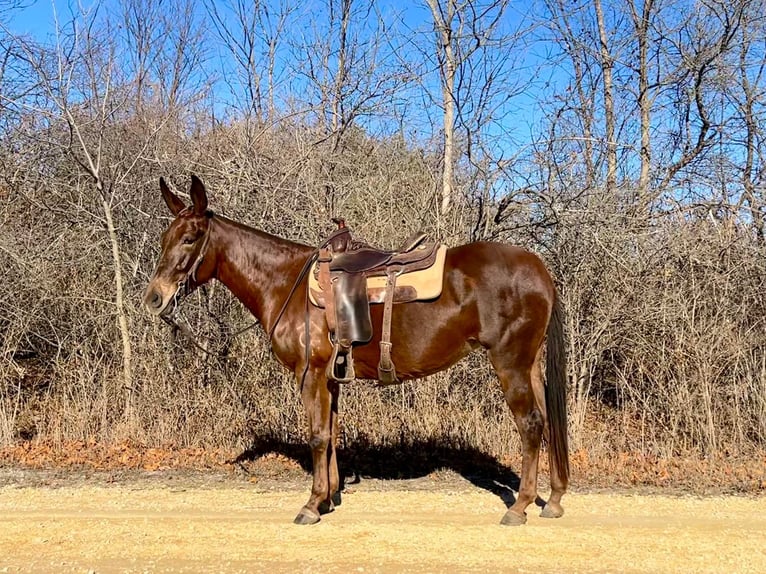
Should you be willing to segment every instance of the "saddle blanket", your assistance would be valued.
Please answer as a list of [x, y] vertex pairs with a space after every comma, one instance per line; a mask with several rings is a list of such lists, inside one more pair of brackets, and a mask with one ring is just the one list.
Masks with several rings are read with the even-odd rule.
[[[435, 299], [441, 294], [443, 282], [444, 269], [447, 247], [441, 244], [437, 251], [435, 262], [431, 267], [421, 270], [400, 274], [397, 279], [393, 303], [400, 303]], [[385, 287], [387, 279], [385, 275], [367, 277], [367, 289], [369, 303], [382, 303], [385, 298]], [[312, 304], [318, 307], [325, 307], [323, 291], [318, 280], [318, 262], [315, 262], [309, 275], [309, 297]]]

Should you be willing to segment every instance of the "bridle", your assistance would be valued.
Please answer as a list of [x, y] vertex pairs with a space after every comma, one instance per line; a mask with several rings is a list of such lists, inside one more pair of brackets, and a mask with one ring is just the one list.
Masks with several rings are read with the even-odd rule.
[[[196, 281], [196, 275], [198, 270], [208, 251], [210, 239], [212, 223], [212, 219], [214, 215], [213, 211], [209, 211], [205, 214], [208, 218], [208, 225], [203, 238], [203, 244], [194, 263], [189, 269], [186, 274], [178, 283], [178, 288], [174, 297], [177, 298], [179, 292], [183, 289], [183, 296], [187, 295], [191, 292], [190, 285], [190, 281]], [[188, 208], [179, 213], [179, 216], [190, 209]]]
[[[208, 210], [206, 214], [208, 218], [208, 226], [203, 237], [203, 242], [196, 259], [185, 275], [177, 283], [177, 288], [172, 300], [167, 306], [173, 305], [169, 312], [163, 312], [159, 317], [173, 329], [182, 331], [195, 347], [208, 354], [221, 358], [233, 358], [229, 355], [222, 355], [212, 353], [197, 341], [196, 337], [188, 324], [188, 320], [180, 314], [180, 300], [191, 292], [191, 283], [197, 281], [197, 272], [208, 252], [211, 234], [212, 220], [214, 213]], [[251, 329], [257, 325], [259, 321], [255, 320], [246, 327], [239, 330], [231, 335], [235, 337]], [[178, 213], [178, 217], [191, 209], [187, 208]], [[184, 320], [180, 324], [176, 317]]]
[[[209, 211], [209, 218], [208, 225], [203, 238], [203, 244], [193, 264], [182, 278], [178, 281], [176, 290], [166, 308], [161, 312], [160, 317], [167, 323], [175, 327], [180, 327], [172, 321], [172, 317], [179, 308], [180, 300], [191, 292], [190, 281], [196, 281], [196, 274], [208, 251], [211, 232], [211, 226], [213, 213]], [[191, 209], [187, 207], [178, 213], [177, 218], [183, 215]], [[169, 312], [166, 311], [167, 307], [171, 307]]]

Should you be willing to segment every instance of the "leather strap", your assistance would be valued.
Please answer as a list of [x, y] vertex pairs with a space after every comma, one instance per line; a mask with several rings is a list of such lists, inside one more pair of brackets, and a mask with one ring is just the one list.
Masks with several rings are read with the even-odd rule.
[[325, 313], [329, 332], [334, 334], [336, 327], [335, 302], [331, 282], [329, 267], [329, 263], [332, 257], [331, 251], [327, 248], [322, 248], [319, 253], [318, 266], [318, 281], [325, 298]]
[[381, 341], [380, 342], [380, 358], [378, 368], [378, 378], [381, 384], [392, 384], [398, 382], [394, 365], [391, 359], [391, 352], [392, 344], [390, 339], [392, 316], [393, 301], [397, 278], [402, 271], [402, 267], [390, 267], [387, 272], [386, 292], [384, 304]]

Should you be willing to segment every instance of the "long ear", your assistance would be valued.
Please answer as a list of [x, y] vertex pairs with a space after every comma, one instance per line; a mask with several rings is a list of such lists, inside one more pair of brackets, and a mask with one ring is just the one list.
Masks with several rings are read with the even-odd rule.
[[164, 201], [171, 212], [176, 216], [186, 207], [183, 201], [169, 189], [163, 177], [160, 177], [160, 187]]
[[206, 193], [205, 187], [201, 180], [195, 175], [191, 176], [192, 181], [190, 194], [195, 215], [201, 216], [206, 213], [208, 203]]

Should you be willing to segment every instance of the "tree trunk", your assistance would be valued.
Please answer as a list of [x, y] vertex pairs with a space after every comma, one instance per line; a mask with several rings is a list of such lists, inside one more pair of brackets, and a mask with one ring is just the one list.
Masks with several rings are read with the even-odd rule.
[[750, 45], [750, 39], [746, 27], [743, 27], [739, 66], [740, 84], [744, 95], [743, 110], [746, 131], [745, 146], [745, 161], [742, 171], [742, 178], [743, 192], [737, 206], [738, 210], [746, 200], [749, 209], [758, 239], [762, 244], [764, 242], [765, 224], [761, 209], [761, 205], [756, 196], [756, 187], [753, 175], [757, 143], [756, 138], [760, 126], [754, 111], [756, 103], [756, 91], [753, 87], [748, 77], [748, 60], [747, 55]]
[[441, 199], [441, 214], [447, 213], [451, 206], [454, 188], [455, 120], [455, 98], [454, 93], [457, 64], [452, 42], [452, 21], [455, 11], [454, 0], [447, 0], [446, 15], [442, 15], [439, 5], [438, 0], [427, 0], [431, 9], [435, 27], [438, 34], [438, 58], [440, 70], [442, 90], [444, 146]]
[[122, 375], [124, 406], [124, 419], [130, 419], [134, 411], [134, 394], [132, 364], [132, 350], [129, 325], [124, 299], [124, 285], [119, 244], [111, 207], [103, 194], [102, 184], [100, 180], [96, 184], [102, 195], [102, 205], [107, 226], [107, 230], [110, 242], [114, 269], [115, 295], [115, 304], [117, 312], [118, 325], [122, 343], [123, 356]]
[[447, 65], [447, 74], [445, 80], [445, 85], [443, 90], [444, 106], [443, 124], [444, 134], [444, 162], [442, 178], [442, 195], [441, 212], [445, 213], [449, 211], [453, 194], [454, 168], [454, 128], [455, 106], [453, 97], [454, 81], [454, 60], [452, 60], [451, 48], [447, 54], [448, 61], [453, 65]]
[[604, 98], [605, 132], [607, 153], [607, 178], [606, 182], [607, 192], [611, 195], [616, 192], [616, 174], [617, 166], [615, 132], [615, 123], [613, 90], [612, 71], [614, 63], [609, 50], [603, 12], [600, 0], [594, 0], [599, 32], [600, 44], [601, 63], [603, 72]]
[[632, 4], [631, 9], [639, 50], [639, 82], [638, 103], [640, 114], [640, 159], [641, 163], [638, 186], [638, 201], [641, 213], [647, 212], [649, 205], [649, 183], [651, 158], [650, 135], [650, 99], [648, 91], [648, 49], [649, 39], [648, 34], [649, 20], [654, 0], [645, 0], [640, 20]]

